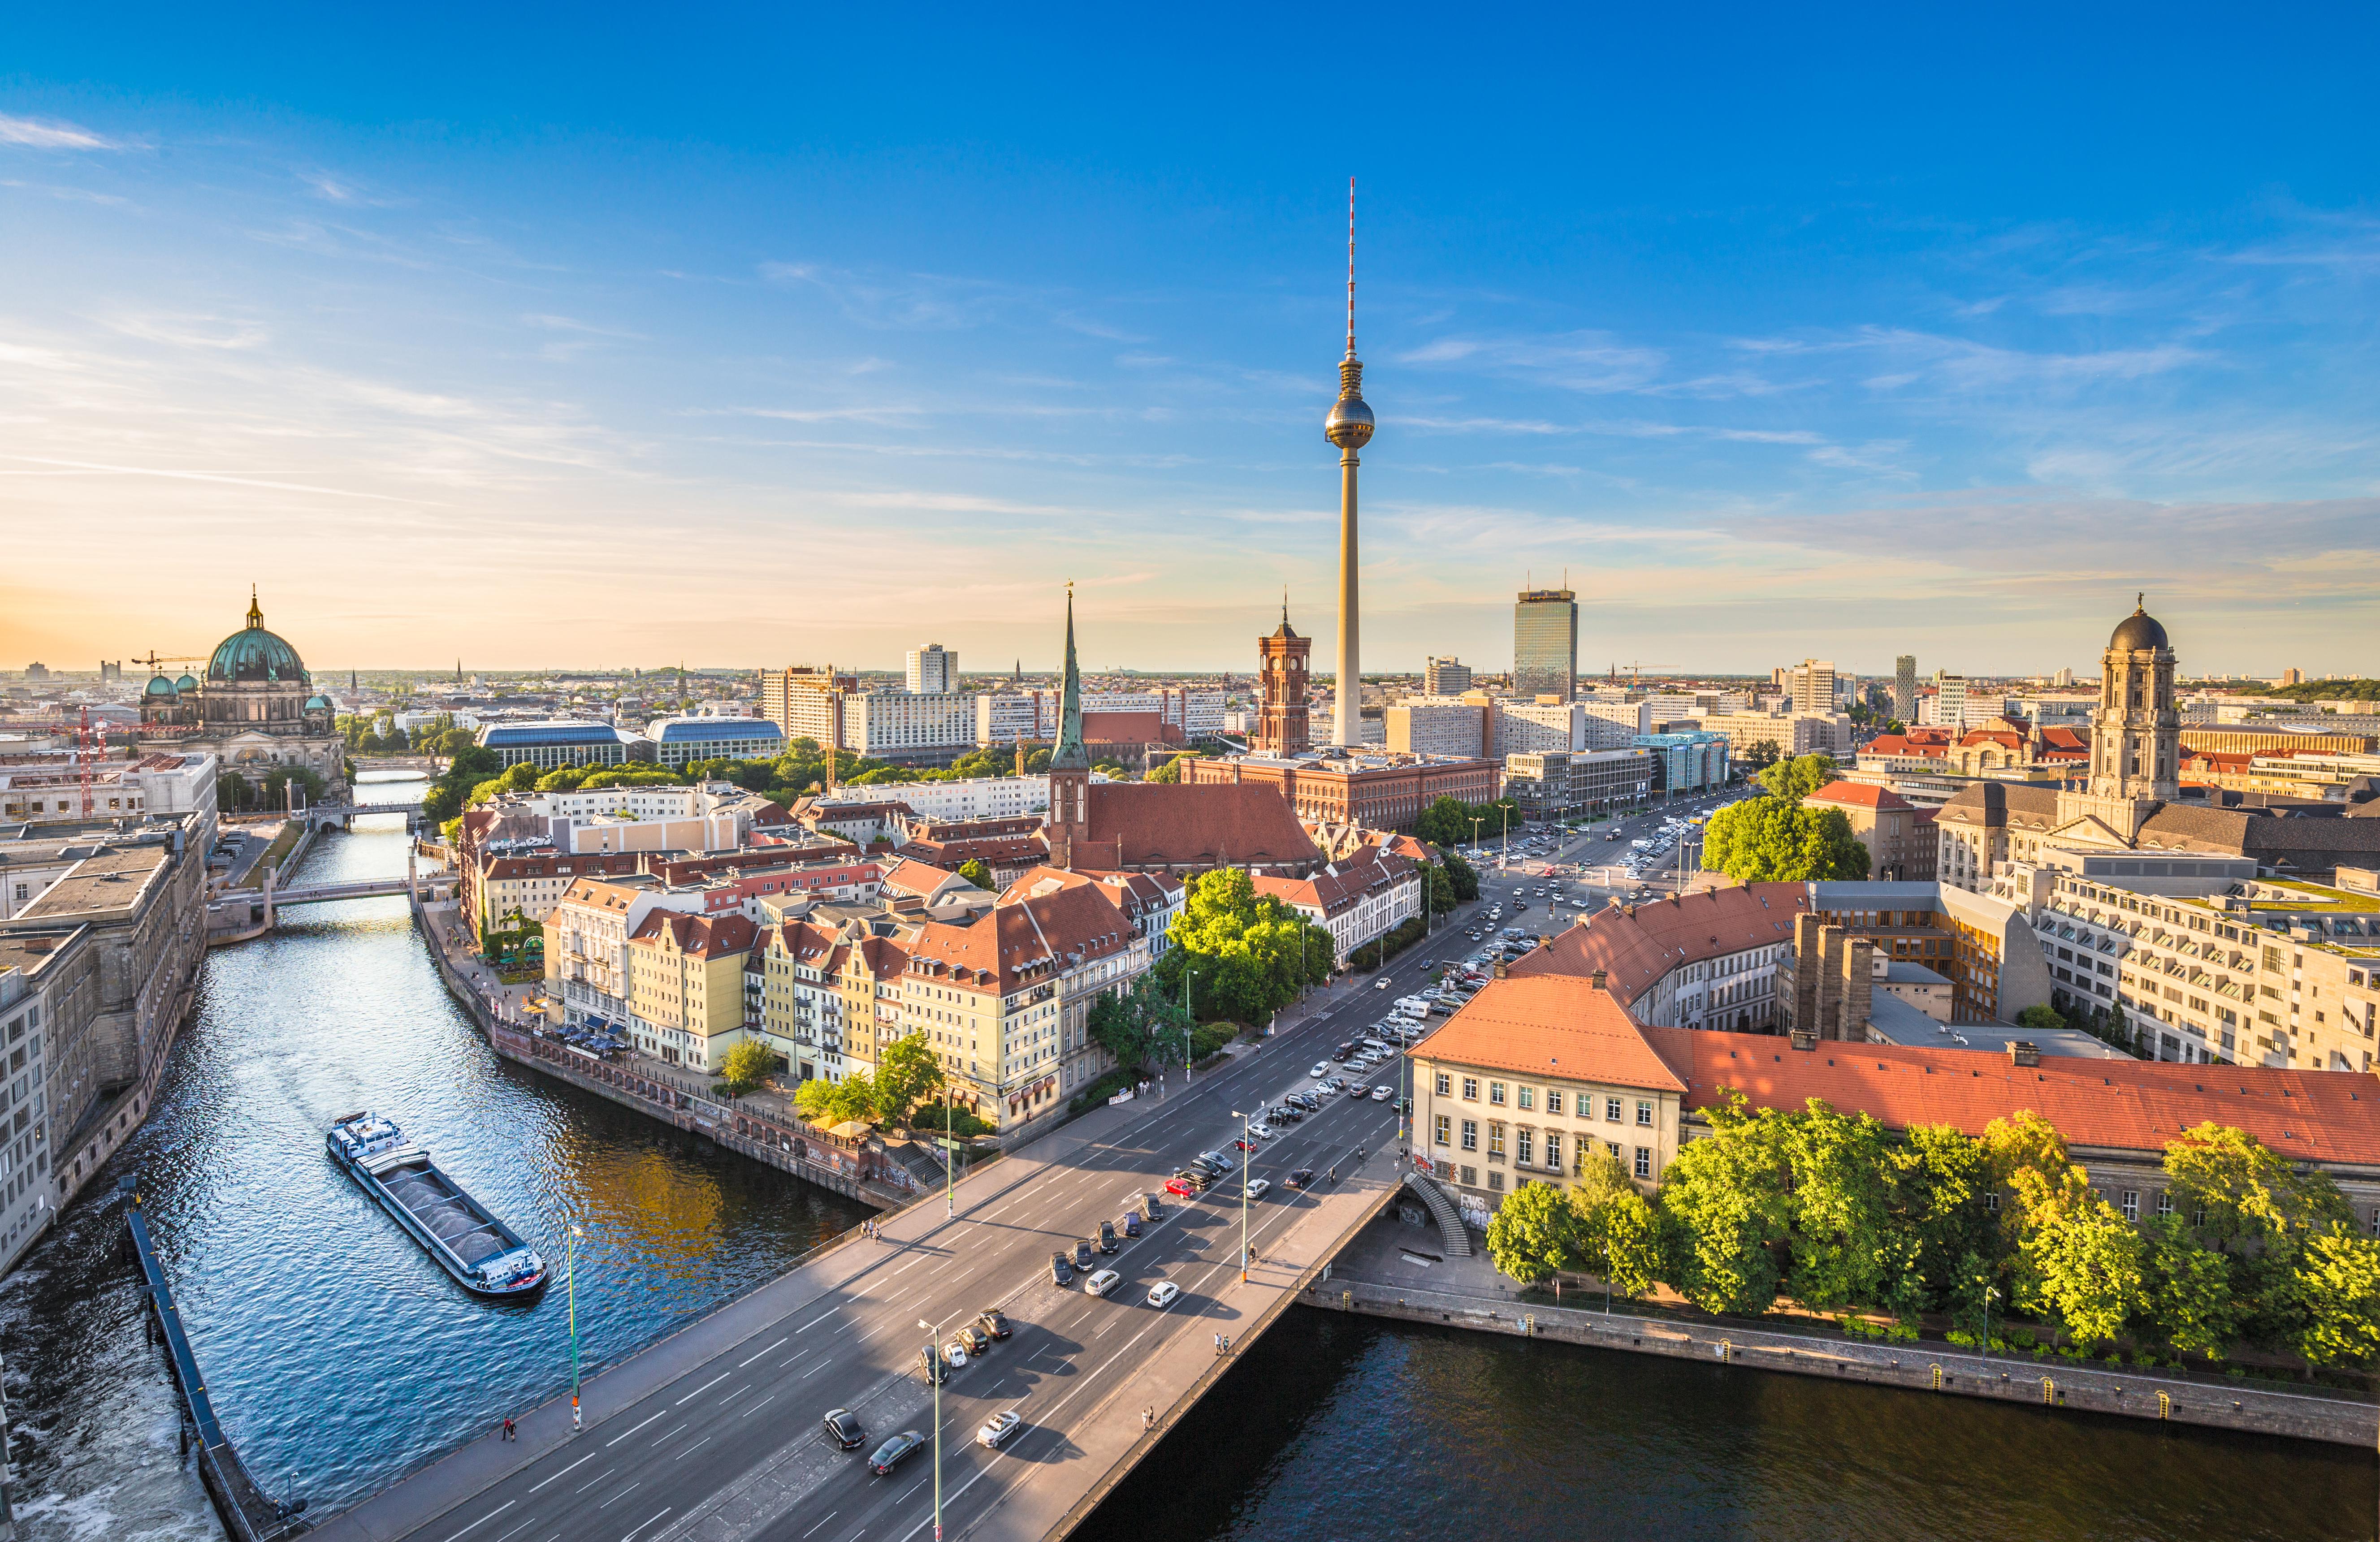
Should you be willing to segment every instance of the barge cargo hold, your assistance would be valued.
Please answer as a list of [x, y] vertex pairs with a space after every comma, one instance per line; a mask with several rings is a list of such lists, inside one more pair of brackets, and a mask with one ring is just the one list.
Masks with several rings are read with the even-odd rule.
[[540, 1255], [432, 1163], [427, 1151], [408, 1139], [394, 1122], [365, 1111], [339, 1120], [325, 1135], [328, 1152], [468, 1293], [489, 1299], [525, 1299], [545, 1285], [549, 1273]]

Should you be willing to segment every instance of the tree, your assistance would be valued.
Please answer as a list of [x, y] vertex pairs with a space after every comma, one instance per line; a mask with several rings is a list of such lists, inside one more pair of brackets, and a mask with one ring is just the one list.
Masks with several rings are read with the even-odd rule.
[[1888, 721], [1883, 727], [1883, 732], [1888, 735], [1901, 735], [1907, 733], [1906, 723], [1896, 718]]
[[426, 817], [442, 823], [461, 813], [468, 795], [482, 781], [505, 769], [498, 754], [475, 744], [456, 749], [437, 783], [425, 795], [423, 807]]
[[1535, 1285], [1561, 1270], [1578, 1268], [1582, 1257], [1580, 1215], [1557, 1186], [1528, 1181], [1504, 1198], [1487, 1228], [1486, 1244], [1490, 1257], [1500, 1271], [1524, 1285]]
[[1418, 838], [1443, 848], [1467, 844], [1474, 837], [1475, 828], [1471, 822], [1471, 807], [1463, 800], [1442, 795], [1427, 807], [1416, 819], [1414, 832]]
[[1172, 757], [1161, 766], [1150, 771], [1146, 779], [1150, 783], [1175, 784], [1181, 781], [1183, 763], [1201, 758], [1195, 752], [1184, 752]]
[[2143, 1324], [2180, 1354], [2218, 1358], [2240, 1330], [2241, 1317], [2231, 1292], [2229, 1265], [2223, 1256], [2200, 1246], [2179, 1214], [2153, 1218], [2143, 1226]]
[[992, 891], [996, 888], [990, 870], [980, 858], [972, 858], [962, 864], [958, 870], [958, 875], [980, 890]]
[[1599, 1143], [1589, 1141], [1575, 1163], [1576, 1182], [1565, 1196], [1578, 1218], [1577, 1267], [1597, 1274], [1621, 1294], [1632, 1297], [1651, 1289], [1667, 1271], [1660, 1218], [1637, 1189], [1621, 1161]]
[[2350, 1225], [2336, 1224], [2307, 1238], [2296, 1255], [2292, 1283], [2298, 1308], [2298, 1328], [2292, 1347], [2313, 1366], [2369, 1366], [2380, 1352], [2380, 1242], [2355, 1233]]
[[1142, 1069], [1179, 1062], [1184, 1055], [1187, 1020], [1177, 1000], [1165, 994], [1152, 977], [1144, 973], [1125, 988], [1106, 990], [1094, 999], [1086, 1016], [1089, 1034], [1126, 1069]]
[[848, 1121], [871, 1121], [880, 1117], [873, 1078], [866, 1071], [853, 1072], [837, 1083], [816, 1079], [803, 1081], [795, 1091], [795, 1106], [805, 1119], [828, 1129]]
[[1720, 871], [1739, 882], [1864, 880], [1870, 858], [1840, 808], [1807, 808], [1776, 795], [1743, 799], [1713, 814], [1705, 830], [1702, 861], [1706, 869]]
[[1747, 1114], [1742, 1094], [1732, 1094], [1728, 1102], [1709, 1109], [1713, 1136], [1685, 1144], [1664, 1174], [1662, 1210], [1680, 1227], [1680, 1256], [1674, 1260], [1672, 1282], [1693, 1304], [1707, 1311], [1761, 1314], [1772, 1306], [1780, 1277], [1775, 1253], [1791, 1236], [1792, 1207], [1787, 1189], [1791, 1168], [1782, 1135], [1782, 1119], [1771, 1110]]
[[901, 1124], [917, 1106], [945, 1088], [945, 1080], [940, 1059], [924, 1030], [918, 1030], [881, 1050], [874, 1077], [875, 1102], [880, 1114], [888, 1123]]
[[2025, 1288], [2019, 1304], [2055, 1314], [2070, 1337], [2081, 1344], [2093, 1345], [2114, 1340], [2146, 1302], [2143, 1237], [2087, 1184], [2079, 1170], [2070, 1169], [2070, 1179], [2031, 1205], [2022, 1249]]
[[1882, 1297], [1888, 1262], [1901, 1254], [1892, 1232], [1894, 1206], [1883, 1126], [1867, 1114], [1845, 1115], [1813, 1098], [1805, 1112], [1779, 1120], [1783, 1152], [1789, 1165], [1791, 1206], [1791, 1271], [1786, 1289], [1802, 1305], [1820, 1311], [1873, 1304]]
[[1830, 755], [1815, 753], [1774, 761], [1759, 772], [1758, 782], [1771, 795], [1795, 804], [1835, 780], [1836, 763]]
[[1896, 1274], [1885, 1283], [1885, 1298], [1905, 1313], [1927, 1305], [1979, 1305], [1978, 1275], [1988, 1285], [1996, 1260], [1994, 1220], [1985, 1194], [1990, 1184], [1982, 1146], [1951, 1125], [1913, 1125], [1889, 1152], [1897, 1243], [1892, 1262]]
[[2064, 1015], [2054, 1007], [2046, 1003], [2036, 1003], [2025, 1008], [2017, 1014], [2016, 1021], [2019, 1026], [2036, 1032], [2047, 1032], [2064, 1029], [2067, 1026]]
[[778, 1062], [776, 1055], [759, 1039], [747, 1039], [730, 1048], [721, 1061], [720, 1073], [732, 1096], [740, 1096], [761, 1086], [773, 1072]]
[[1755, 742], [1748, 747], [1742, 759], [1742, 767], [1756, 774], [1778, 762], [1781, 752], [1777, 741], [1765, 739]]
[[1426, 868], [1426, 886], [1427, 908], [1431, 915], [1445, 915], [1455, 909], [1458, 904], [1451, 882], [1443, 867], [1438, 864], [1428, 864]]
[[1176, 945], [1160, 958], [1157, 970], [1166, 993], [1179, 1000], [1184, 970], [1192, 972], [1193, 1009], [1207, 1018], [1226, 1017], [1244, 1023], [1261, 1022], [1316, 981], [1317, 953], [1312, 936], [1321, 937], [1323, 949], [1330, 950], [1329, 934], [1269, 896], [1257, 895], [1246, 871], [1224, 867], [1203, 874], [1192, 883], [1184, 912], [1173, 921], [1170, 936]]
[[1445, 850], [1440, 863], [1456, 900], [1461, 903], [1469, 903], [1477, 900], [1479, 893], [1479, 885], [1476, 872], [1457, 851]]
[[2327, 1173], [2296, 1172], [2289, 1162], [2243, 1130], [2204, 1123], [2168, 1143], [2164, 1165], [2176, 1213], [2186, 1217], [2194, 1240], [2228, 1259], [2231, 1292], [2249, 1336], [2275, 1345], [2299, 1342], [2309, 1330], [2309, 1301], [2298, 1287], [2299, 1253], [2313, 1238], [2355, 1225], [2353, 1211]]

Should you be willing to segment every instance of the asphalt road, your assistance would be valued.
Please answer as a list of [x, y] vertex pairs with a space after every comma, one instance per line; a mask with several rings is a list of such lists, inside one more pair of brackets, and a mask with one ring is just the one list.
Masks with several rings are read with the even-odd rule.
[[[798, 1492], [756, 1536], [785, 1542], [905, 1542], [932, 1524], [931, 1447], [907, 1459], [889, 1479], [869, 1476], [865, 1459], [885, 1439], [904, 1429], [929, 1430], [920, 1319], [953, 1329], [989, 1306], [1006, 1312], [1014, 1336], [947, 1379], [941, 1409], [946, 1530], [952, 1532], [1038, 1469], [1077, 1453], [1069, 1433], [1099, 1409], [1119, 1365], [1185, 1334], [1208, 1335], [1229, 1328], [1218, 1296], [1234, 1281], [1244, 1214], [1236, 1172], [1193, 1200], [1165, 1195], [1165, 1218], [1097, 1265], [1123, 1275], [1105, 1299], [1052, 1284], [1049, 1255], [1115, 1220], [1197, 1152], [1228, 1149], [1240, 1129], [1232, 1110], [1254, 1111], [1310, 1083], [1306, 1068], [1386, 1014], [1388, 1002], [1421, 984], [1425, 960], [1449, 949], [1410, 948], [1380, 991], [1369, 978], [1263, 1046], [1156, 1100], [1101, 1142], [1070, 1151], [1055, 1163], [1013, 1156], [983, 1174], [954, 1223], [930, 1200], [890, 1222], [891, 1241], [843, 1249], [844, 1276], [815, 1299], [408, 1535], [412, 1542], [647, 1542], [670, 1535], [706, 1498], [766, 1468]], [[1357, 1147], [1380, 1151], [1396, 1141], [1395, 1104], [1349, 1093], [1267, 1143], [1248, 1160], [1248, 1178], [1269, 1178], [1272, 1191], [1245, 1208], [1256, 1253], [1314, 1200], [1285, 1184], [1292, 1170], [1345, 1165]], [[818, 1431], [824, 1414], [851, 1408], [868, 1429], [860, 1451], [839, 1452]], [[973, 1444], [975, 1430], [1000, 1410], [1017, 1411], [1024, 1424], [995, 1453]], [[1165, 1279], [1184, 1292], [1168, 1309], [1146, 1305], [1148, 1289]], [[1391, 1062], [1366, 1079], [1394, 1087], [1399, 1065]]]

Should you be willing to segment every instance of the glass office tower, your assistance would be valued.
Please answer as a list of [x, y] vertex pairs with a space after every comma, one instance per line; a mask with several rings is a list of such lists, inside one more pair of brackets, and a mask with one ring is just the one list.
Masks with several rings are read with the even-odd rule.
[[1521, 591], [1515, 607], [1513, 690], [1523, 700], [1548, 695], [1565, 702], [1575, 699], [1578, 626], [1574, 591], [1563, 589]]

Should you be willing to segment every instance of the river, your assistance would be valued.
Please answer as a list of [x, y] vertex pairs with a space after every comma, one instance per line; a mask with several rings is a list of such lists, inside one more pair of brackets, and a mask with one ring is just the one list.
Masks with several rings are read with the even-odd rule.
[[[212, 953], [151, 1119], [0, 1293], [0, 1335], [17, 1433], [20, 1534], [35, 1542], [128, 1542], [221, 1535], [201, 1488], [176, 1451], [177, 1403], [159, 1354], [145, 1342], [114, 1184], [135, 1172], [219, 1414], [267, 1490], [333, 1510], [569, 1383], [565, 1291], [521, 1309], [466, 1299], [322, 1155], [320, 1132], [336, 1115], [368, 1105], [398, 1116], [473, 1191], [555, 1258], [568, 1220], [589, 1232], [577, 1258], [582, 1353], [590, 1366], [616, 1359], [779, 1271], [797, 1253], [863, 1218], [863, 1208], [496, 1060], [443, 990], [397, 898], [319, 907], [272, 938]], [[1244, 1538], [1771, 1538], [2346, 1539], [2373, 1537], [2376, 1484], [2371, 1452], [2006, 1407], [1299, 1311], [1264, 1339], [1085, 1525], [1085, 1542], [1220, 1542]], [[386, 818], [323, 840], [300, 876], [324, 881], [401, 871], [407, 837]]]

